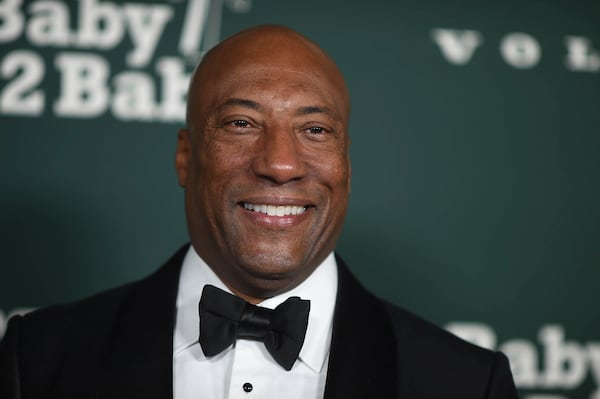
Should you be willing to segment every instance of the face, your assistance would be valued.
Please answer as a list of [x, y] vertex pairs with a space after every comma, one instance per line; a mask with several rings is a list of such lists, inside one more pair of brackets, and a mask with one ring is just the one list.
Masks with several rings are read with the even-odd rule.
[[[350, 163], [348, 153], [348, 100], [343, 81], [329, 59], [324, 67], [321, 53], [314, 54], [300, 43], [282, 41], [280, 50], [271, 48], [268, 57], [253, 49], [247, 37], [242, 43], [230, 45], [197, 71], [189, 98], [188, 128], [180, 131], [176, 161], [179, 183], [185, 187], [186, 210], [191, 241], [199, 254], [234, 292], [254, 302], [290, 289], [305, 279], [333, 249], [341, 231], [347, 208], [350, 184]], [[272, 57], [273, 52], [279, 52], [279, 57]], [[219, 67], [213, 69], [211, 61]]]

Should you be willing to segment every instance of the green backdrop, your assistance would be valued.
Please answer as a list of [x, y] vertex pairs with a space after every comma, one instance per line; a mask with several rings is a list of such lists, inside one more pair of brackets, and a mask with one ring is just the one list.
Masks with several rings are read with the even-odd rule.
[[506, 351], [523, 398], [600, 398], [599, 240], [600, 236], [600, 4], [596, 1], [435, 1], [201, 0], [154, 2], [2, 0], [0, 12], [0, 335], [8, 316], [15, 311], [73, 300], [150, 273], [186, 240], [182, 193], [176, 182], [173, 164], [177, 130], [182, 124], [185, 81], [199, 55], [218, 40], [248, 26], [264, 23], [285, 24], [314, 39], [332, 55], [346, 76], [351, 91], [353, 112], [351, 124], [353, 175], [350, 211], [338, 250], [361, 280], [376, 293], [480, 344]]

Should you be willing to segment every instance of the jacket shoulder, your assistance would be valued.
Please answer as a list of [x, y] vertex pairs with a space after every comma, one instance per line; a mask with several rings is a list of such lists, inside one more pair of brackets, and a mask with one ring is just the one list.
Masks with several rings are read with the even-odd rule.
[[518, 398], [506, 356], [500, 352], [496, 352], [474, 345], [427, 321], [395, 305], [384, 303], [396, 336], [398, 355], [400, 362], [400, 385], [417, 397], [425, 397], [429, 398], [446, 397], [450, 392], [452, 397], [473, 398]]
[[[163, 266], [146, 278], [111, 289], [72, 303], [47, 307], [34, 311], [23, 316], [15, 316], [10, 319], [4, 338], [0, 342], [0, 397], [18, 397], [14, 393], [19, 391], [23, 397], [48, 397], [51, 389], [59, 397], [71, 397], [62, 393], [79, 391], [84, 392], [87, 385], [98, 378], [109, 354], [115, 352], [114, 344], [118, 346], [117, 351], [128, 347], [137, 340], [143, 339], [156, 331], [172, 336], [171, 322], [173, 318], [180, 265], [185, 252], [185, 246]], [[79, 376], [75, 385], [72, 376]]]
[[106, 290], [88, 297], [70, 303], [64, 304], [53, 305], [35, 310], [20, 317], [20, 327], [23, 333], [31, 330], [44, 331], [47, 337], [53, 336], [53, 330], [63, 330], [76, 327], [82, 327], [96, 328], [106, 323], [108, 317], [115, 314], [123, 300], [138, 282], [128, 283], [128, 284]]
[[128, 284], [70, 304], [56, 305], [36, 310], [23, 316], [14, 316], [10, 319], [4, 336], [0, 344], [0, 397], [45, 397], [64, 369], [64, 364], [79, 364], [80, 371], [87, 369], [88, 365], [100, 357], [102, 344], [113, 323], [121, 302], [134, 284]]

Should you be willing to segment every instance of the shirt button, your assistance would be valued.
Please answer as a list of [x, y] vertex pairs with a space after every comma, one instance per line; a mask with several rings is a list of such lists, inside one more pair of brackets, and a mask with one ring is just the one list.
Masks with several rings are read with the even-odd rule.
[[243, 387], [244, 392], [248, 393], [252, 391], [253, 389], [253, 388], [252, 384], [247, 382], [248, 383], [244, 383], [242, 389]]

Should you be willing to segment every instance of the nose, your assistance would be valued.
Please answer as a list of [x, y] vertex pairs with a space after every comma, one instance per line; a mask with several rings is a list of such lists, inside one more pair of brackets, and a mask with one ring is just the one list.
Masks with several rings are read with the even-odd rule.
[[252, 164], [253, 172], [259, 177], [277, 184], [284, 184], [294, 180], [298, 180], [305, 176], [306, 172], [306, 160], [302, 153], [301, 144], [298, 137], [291, 131], [284, 129], [263, 130], [263, 135], [257, 144], [259, 148]]

